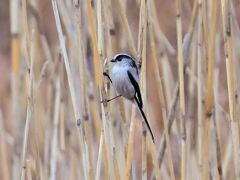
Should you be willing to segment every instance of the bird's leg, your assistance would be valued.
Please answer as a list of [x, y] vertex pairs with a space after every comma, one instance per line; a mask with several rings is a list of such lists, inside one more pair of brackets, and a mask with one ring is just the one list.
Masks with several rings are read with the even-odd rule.
[[108, 99], [100, 101], [100, 103], [107, 103], [117, 98], [122, 96], [123, 95], [119, 95], [115, 97], [107, 100]]
[[107, 77], [112, 84], [112, 81], [109, 75], [107, 74], [109, 73], [103, 72], [103, 75]]
[[[101, 103], [107, 103], [117, 98], [122, 96], [123, 95], [119, 95], [115, 97], [110, 99], [106, 99], [99, 102]], [[103, 71], [103, 75], [107, 77], [112, 84], [112, 81], [108, 73], [104, 72]]]

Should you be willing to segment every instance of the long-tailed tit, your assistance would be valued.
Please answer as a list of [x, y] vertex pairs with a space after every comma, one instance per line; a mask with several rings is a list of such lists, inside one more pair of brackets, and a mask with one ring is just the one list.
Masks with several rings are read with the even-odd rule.
[[147, 119], [143, 111], [143, 106], [141, 94], [139, 86], [139, 74], [138, 69], [135, 62], [131, 56], [130, 55], [121, 53], [114, 56], [114, 58], [110, 61], [114, 63], [114, 65], [111, 72], [111, 79], [110, 76], [106, 73], [103, 74], [108, 77], [110, 81], [113, 85], [119, 95], [109, 100], [105, 100], [105, 102], [108, 102], [121, 96], [122, 96], [131, 101], [136, 103], [147, 126], [151, 134], [153, 142], [154, 142], [154, 137], [151, 129]]

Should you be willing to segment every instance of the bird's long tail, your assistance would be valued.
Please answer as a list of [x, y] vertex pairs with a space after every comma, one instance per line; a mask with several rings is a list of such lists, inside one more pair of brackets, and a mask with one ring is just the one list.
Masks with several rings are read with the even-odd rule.
[[154, 137], [150, 126], [146, 117], [144, 113], [138, 100], [136, 96], [134, 97], [136, 98], [134, 98], [137, 104], [139, 110], [144, 120], [146, 125], [147, 125], [148, 130], [149, 130], [152, 137], [153, 143], [155, 143]]

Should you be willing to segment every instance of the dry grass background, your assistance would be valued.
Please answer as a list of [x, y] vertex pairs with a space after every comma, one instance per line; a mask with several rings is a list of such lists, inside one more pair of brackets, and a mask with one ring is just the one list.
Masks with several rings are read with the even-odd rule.
[[[1, 0], [0, 5], [0, 116], [0, 179], [139, 179], [240, 179], [239, 134], [239, 85], [240, 33], [239, 29], [240, 15], [240, 2], [236, 0], [90, 0], [83, 1], [77, 0], [70, 1], [64, 0]], [[107, 80], [102, 75], [102, 71], [110, 71], [112, 66], [109, 60], [118, 52], [126, 52], [133, 55], [141, 69], [141, 88], [144, 104], [144, 109], [154, 133], [156, 144], [153, 144], [134, 105], [121, 98], [107, 104], [100, 104], [100, 100], [113, 97], [115, 92]]]

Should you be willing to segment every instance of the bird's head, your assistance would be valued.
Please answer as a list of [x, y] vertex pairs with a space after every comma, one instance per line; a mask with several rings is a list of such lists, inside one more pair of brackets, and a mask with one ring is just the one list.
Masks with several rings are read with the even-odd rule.
[[112, 62], [117, 64], [120, 65], [132, 64], [134, 60], [133, 59], [130, 55], [122, 53], [120, 54], [116, 54], [114, 57], [111, 61]]

